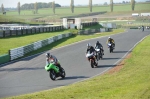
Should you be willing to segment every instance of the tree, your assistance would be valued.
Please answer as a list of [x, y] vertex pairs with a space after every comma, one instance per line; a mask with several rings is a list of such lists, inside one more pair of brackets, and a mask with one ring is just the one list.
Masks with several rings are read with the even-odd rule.
[[131, 8], [133, 12], [135, 8], [135, 0], [131, 0]]
[[20, 3], [19, 1], [17, 6], [18, 10], [18, 14], [20, 15]]
[[[52, 8], [52, 2], [47, 3], [41, 2], [37, 2], [37, 7], [38, 9], [43, 8]], [[35, 3], [31, 3], [27, 4], [28, 3], [21, 5], [21, 10], [29, 10], [34, 9], [34, 7]], [[55, 7], [61, 7], [61, 5], [55, 3]]]
[[74, 0], [71, 0], [70, 6], [71, 8], [71, 12], [74, 13]]
[[122, 4], [125, 4], [127, 2], [123, 1], [122, 0]]
[[53, 1], [52, 6], [53, 12], [55, 15], [55, 1]]
[[113, 0], [110, 0], [110, 7], [112, 13], [113, 11]]
[[2, 3], [1, 8], [2, 13], [5, 12], [4, 9], [4, 7]]
[[107, 2], [104, 2], [104, 5], [108, 5]]
[[37, 1], [34, 5], [34, 14], [37, 14], [38, 12]]
[[89, 7], [91, 13], [92, 11], [92, 0], [89, 0]]

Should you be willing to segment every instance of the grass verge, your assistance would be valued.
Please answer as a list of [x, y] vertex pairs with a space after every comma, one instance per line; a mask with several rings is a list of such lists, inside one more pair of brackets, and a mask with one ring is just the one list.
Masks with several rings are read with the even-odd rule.
[[49, 90], [41, 92], [37, 92], [32, 94], [23, 95], [14, 97], [6, 98], [7, 99], [59, 99], [57, 98], [62, 99], [149, 99], [150, 97], [150, 71], [150, 61], [149, 63], [150, 57], [150, 50], [149, 52], [150, 47], [149, 43], [150, 41], [150, 37], [149, 35], [146, 39], [137, 46], [136, 47], [132, 52], [131, 55], [132, 56], [124, 61], [124, 65], [122, 69], [116, 72], [110, 73], [106, 73], [101, 76], [98, 76], [93, 78], [89, 80], [84, 81], [74, 84], [63, 87], [52, 89], [54, 90]]
[[69, 33], [69, 31], [67, 30], [61, 30], [63, 31], [55, 32], [42, 33], [36, 34], [26, 35], [16, 36], [12, 37], [0, 38], [0, 47], [1, 45], [0, 51], [0, 55], [7, 54], [9, 50], [15, 48], [27, 45], [37, 41], [46, 39], [51, 37], [54, 36], [65, 33]]

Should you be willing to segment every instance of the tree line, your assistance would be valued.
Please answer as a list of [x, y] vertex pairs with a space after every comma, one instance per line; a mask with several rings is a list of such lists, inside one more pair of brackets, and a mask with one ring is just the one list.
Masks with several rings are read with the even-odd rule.
[[[36, 6], [38, 9], [43, 8], [52, 8], [53, 4], [53, 2], [45, 3], [40, 2], [36, 2]], [[27, 10], [36, 8], [35, 7], [35, 3], [32, 3], [28, 4], [23, 4], [21, 7], [22, 10]], [[61, 7], [61, 5], [57, 4], [55, 4], [55, 7]]]
[[[61, 5], [57, 4], [56, 5], [54, 0], [53, 2], [45, 3], [38, 2], [27, 4], [23, 4], [22, 7], [19, 1], [17, 5], [18, 14], [20, 15], [22, 9], [23, 10], [27, 10], [32, 9], [34, 14], [37, 14], [38, 13], [38, 9], [43, 8], [52, 8], [53, 13], [55, 14], [55, 7], [61, 7]], [[74, 4], [74, 0], [71, 0], [70, 3], [70, 8], [72, 13], [74, 13], [74, 8], [75, 8]], [[131, 10], [134, 11], [135, 5], [135, 0], [131, 0], [130, 4], [131, 2]], [[112, 13], [114, 9], [113, 8], [114, 5], [112, 4], [114, 4], [113, 0], [110, 0], [110, 10]], [[92, 5], [92, 0], [89, 0], [89, 11], [92, 12], [92, 8], [93, 4]], [[4, 6], [2, 3], [1, 8], [2, 13], [6, 12], [5, 11]]]

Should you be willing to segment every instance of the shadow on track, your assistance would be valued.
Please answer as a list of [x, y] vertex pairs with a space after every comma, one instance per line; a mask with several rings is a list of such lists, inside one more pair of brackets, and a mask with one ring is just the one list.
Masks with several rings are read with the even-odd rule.
[[114, 67], [116, 65], [100, 65], [94, 68], [103, 68], [110, 67]]
[[125, 53], [129, 52], [130, 53], [132, 51], [115, 51], [112, 53]]
[[120, 58], [102, 58], [102, 60], [109, 60], [118, 59], [122, 59]]
[[80, 76], [72, 76], [70, 77], [60, 78], [57, 80], [68, 80], [81, 78], [88, 78], [90, 77]]
[[39, 68], [14, 68], [4, 69], [0, 69], [0, 72], [9, 71], [15, 71], [28, 70], [36, 70], [43, 69], [43, 67]]

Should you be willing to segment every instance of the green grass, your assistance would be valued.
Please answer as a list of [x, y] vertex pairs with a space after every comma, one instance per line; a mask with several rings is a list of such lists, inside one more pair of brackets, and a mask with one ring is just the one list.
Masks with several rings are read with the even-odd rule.
[[48, 90], [31, 94], [24, 95], [7, 98], [5, 99], [59, 99], [57, 98], [62, 99], [150, 99], [150, 66], [150, 61], [149, 63], [150, 57], [150, 50], [149, 52], [150, 46], [149, 44], [150, 40], [150, 36], [149, 36], [142, 42], [132, 51], [131, 56], [130, 58], [125, 60], [125, 63], [122, 69], [119, 71], [112, 73], [106, 73], [100, 76], [95, 77], [89, 80], [84, 81], [66, 86], [64, 87], [56, 88], [52, 90]]
[[[75, 7], [75, 12], [73, 13], [71, 13], [70, 7], [66, 7], [62, 8], [56, 8], [56, 13], [54, 16], [52, 9], [50, 8], [39, 9], [37, 14], [36, 15], [32, 13], [32, 10], [21, 10], [21, 16], [20, 14], [19, 16], [17, 11], [8, 11], [6, 16], [11, 16], [12, 19], [12, 17], [13, 15], [13, 18], [26, 19], [24, 20], [28, 19], [32, 19], [43, 18], [49, 20], [53, 19], [57, 19], [61, 17], [67, 16], [71, 16], [85, 13], [90, 13], [88, 7]], [[99, 12], [106, 11], [108, 12], [107, 15], [119, 14], [120, 16], [120, 13], [125, 14], [129, 13], [133, 13], [131, 10], [131, 5], [129, 4], [125, 4], [127, 5], [114, 5], [114, 11], [112, 14], [110, 11], [110, 6], [93, 6], [93, 12]], [[150, 11], [149, 7], [150, 5], [150, 3], [139, 3], [135, 5], [135, 10], [134, 12], [145, 12]], [[6, 18], [9, 20], [11, 20], [10, 18]], [[2, 16], [0, 17], [6, 17], [4, 16], [0, 15]], [[4, 21], [2, 20], [0, 20], [0, 21]]]
[[62, 31], [58, 32], [52, 32], [46, 33], [34, 34], [21, 36], [9, 37], [4, 38], [0, 38], [0, 47], [1, 45], [0, 51], [0, 55], [7, 54], [8, 54], [8, 50], [19, 47], [24, 46], [37, 41], [42, 40], [49, 38], [53, 36], [55, 36], [59, 34], [65, 33], [69, 33], [69, 31]]

